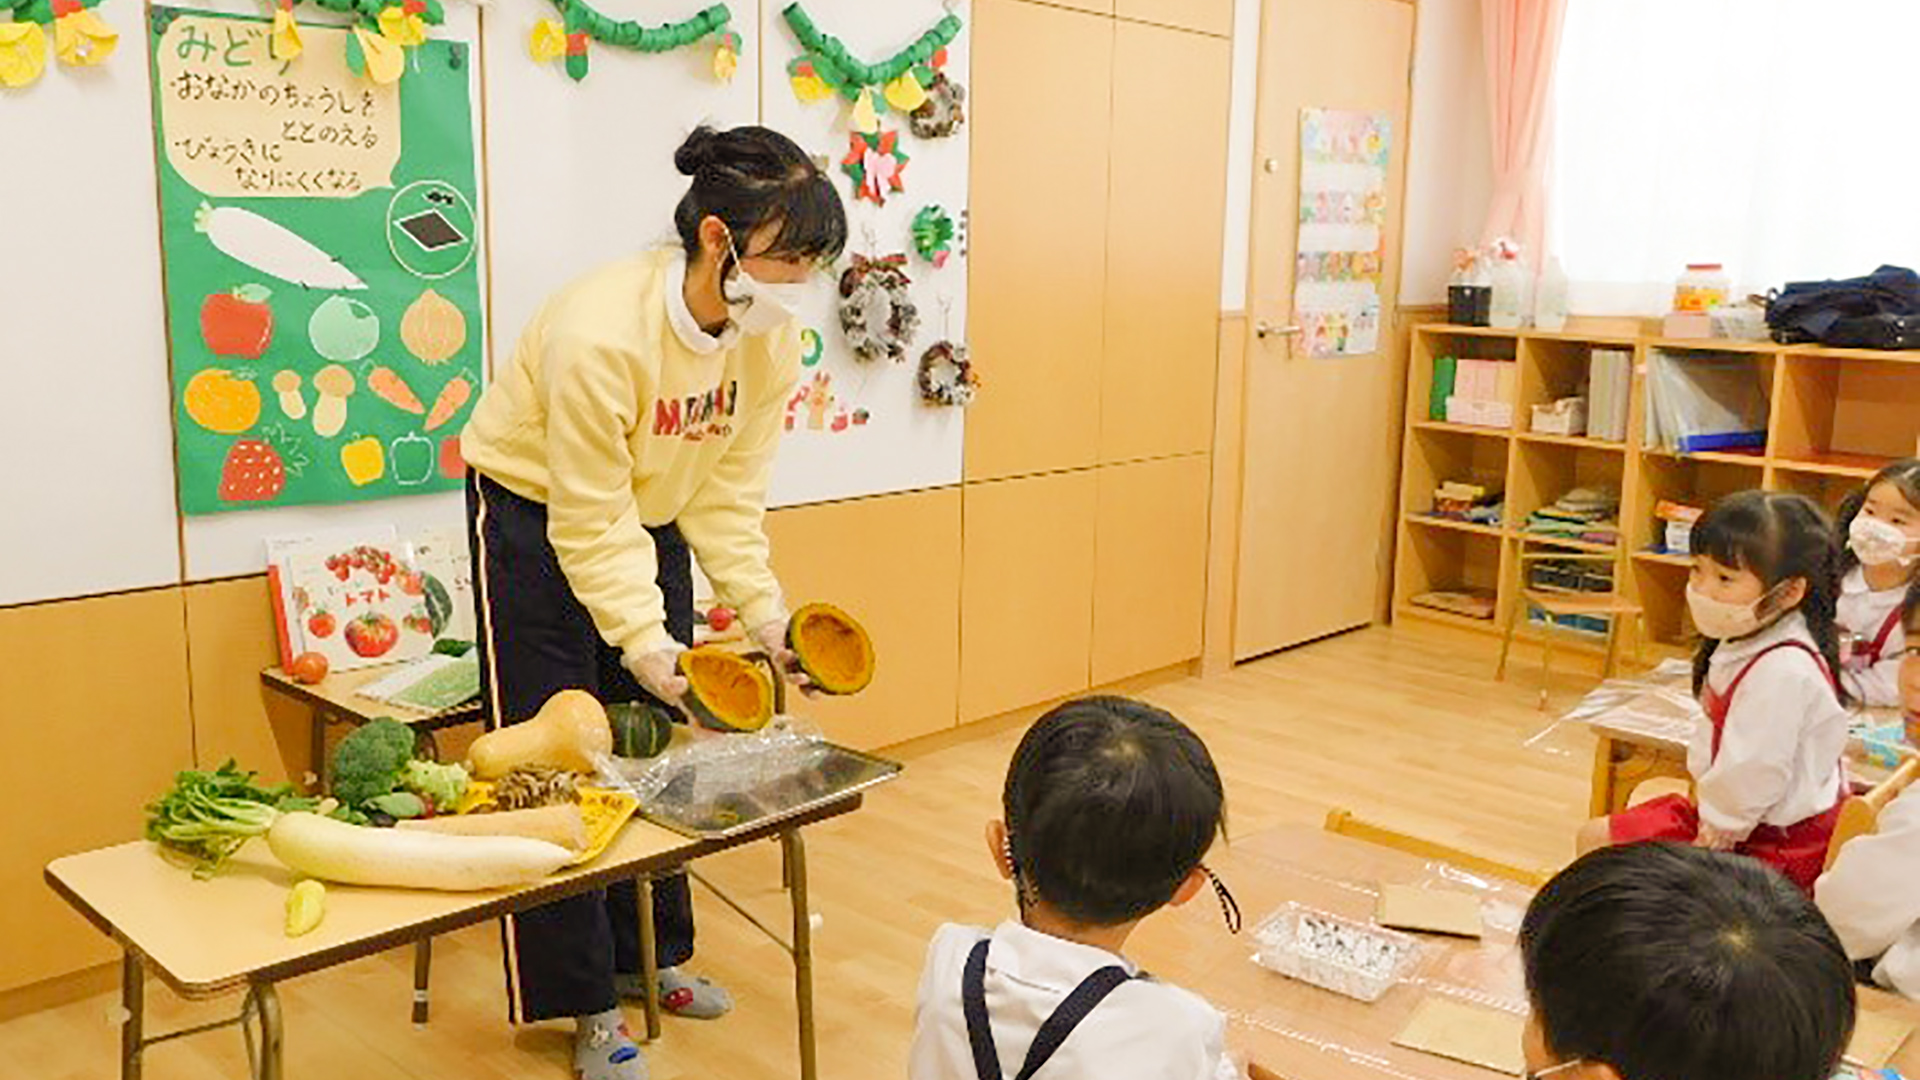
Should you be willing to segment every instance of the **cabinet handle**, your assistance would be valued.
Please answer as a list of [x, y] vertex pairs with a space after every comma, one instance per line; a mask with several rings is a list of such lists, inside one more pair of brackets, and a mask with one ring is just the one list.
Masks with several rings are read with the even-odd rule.
[[1280, 326], [1264, 321], [1260, 321], [1255, 323], [1255, 333], [1257, 337], [1263, 339], [1276, 336], [1288, 337], [1297, 336], [1305, 332], [1301, 325], [1292, 325]]

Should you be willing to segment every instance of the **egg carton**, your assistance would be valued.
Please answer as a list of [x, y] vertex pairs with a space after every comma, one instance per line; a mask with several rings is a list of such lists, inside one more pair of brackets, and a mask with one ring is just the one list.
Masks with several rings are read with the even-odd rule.
[[1261, 923], [1254, 933], [1260, 947], [1253, 962], [1281, 974], [1368, 1003], [1377, 1001], [1394, 985], [1404, 980], [1418, 956], [1419, 944], [1409, 936], [1290, 902]]

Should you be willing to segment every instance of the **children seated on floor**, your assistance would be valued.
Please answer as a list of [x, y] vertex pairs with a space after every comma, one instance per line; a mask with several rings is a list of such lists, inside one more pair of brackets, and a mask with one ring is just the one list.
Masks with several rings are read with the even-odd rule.
[[1841, 557], [1842, 586], [1836, 611], [1842, 638], [1842, 686], [1865, 706], [1896, 706], [1900, 700], [1898, 686], [1901, 657], [1909, 638], [1901, 626], [1901, 604], [1907, 590], [1920, 576], [1920, 459], [1905, 459], [1886, 466], [1843, 502], [1839, 517], [1839, 532], [1846, 545]]
[[1833, 931], [1808, 899], [1787, 881], [1751, 860], [1669, 843], [1597, 850], [1575, 862], [1546, 885], [1529, 907], [1519, 935], [1531, 1012], [1523, 1043], [1528, 1080], [1825, 1080], [1834, 1077], [1855, 1026], [1856, 994], [1850, 965]]
[[[1920, 870], [1920, 785], [1906, 787], [1879, 815], [1876, 833], [1847, 841], [1832, 869], [1818, 881], [1816, 897], [1820, 907], [1835, 929], [1850, 958], [1865, 963], [1873, 982], [1912, 998], [1920, 998]], [[1899, 669], [1899, 690], [1909, 744], [1920, 745], [1920, 583], [1911, 587], [1904, 600], [1905, 650]]]
[[1192, 900], [1210, 881], [1202, 860], [1224, 826], [1224, 795], [1219, 773], [1200, 738], [1171, 715], [1146, 703], [1114, 697], [1092, 697], [1060, 705], [1032, 725], [1014, 754], [1004, 787], [1004, 818], [987, 826], [988, 851], [1001, 875], [1013, 883], [1019, 916], [990, 931], [950, 924], [939, 929], [931, 943], [918, 995], [910, 1080], [996, 1080], [1031, 1077], [1044, 1063], [1046, 1080], [1207, 1080], [1236, 1075], [1224, 1049], [1225, 1018], [1200, 997], [1149, 977], [1123, 955], [1126, 940], [1141, 920], [1158, 910]]
[[1746, 491], [1723, 498], [1692, 529], [1693, 566], [1686, 593], [1693, 622], [1703, 639], [1694, 662], [1693, 686], [1710, 722], [1697, 727], [1687, 758], [1698, 802], [1673, 794], [1588, 823], [1578, 837], [1582, 853], [1603, 847], [1664, 839], [1749, 855], [1774, 866], [1807, 891], [1818, 877], [1846, 789], [1843, 756], [1849, 732], [1844, 694], [1836, 680], [1838, 641], [1835, 620], [1838, 551], [1831, 525], [1821, 510], [1804, 496], [1774, 491]]

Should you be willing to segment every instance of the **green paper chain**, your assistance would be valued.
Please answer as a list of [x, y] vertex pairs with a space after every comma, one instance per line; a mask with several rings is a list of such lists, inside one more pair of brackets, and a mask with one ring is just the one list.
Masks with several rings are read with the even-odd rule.
[[[55, 20], [52, 0], [0, 0], [0, 11], [11, 11], [15, 21], [31, 21], [44, 26], [50, 26]], [[80, 6], [85, 9], [96, 9], [102, 0], [80, 0]]]
[[956, 38], [963, 25], [957, 15], [949, 13], [913, 43], [886, 61], [878, 64], [865, 64], [853, 57], [840, 40], [819, 30], [798, 0], [783, 9], [783, 17], [816, 66], [827, 67], [832, 71], [822, 73], [823, 80], [851, 97], [864, 88], [889, 84], [910, 69], [928, 64], [936, 52], [946, 47]]
[[724, 4], [716, 4], [681, 22], [646, 28], [637, 21], [612, 19], [600, 13], [584, 0], [554, 0], [555, 6], [563, 14], [567, 33], [585, 33], [595, 41], [640, 52], [658, 53], [692, 44], [727, 27], [731, 19], [730, 9]]
[[[337, 14], [356, 16], [362, 23], [377, 27], [379, 13], [388, 7], [399, 6], [402, 0], [294, 0], [295, 4], [307, 2]], [[444, 23], [444, 8], [440, 0], [424, 0], [423, 20], [430, 25], [438, 26]]]

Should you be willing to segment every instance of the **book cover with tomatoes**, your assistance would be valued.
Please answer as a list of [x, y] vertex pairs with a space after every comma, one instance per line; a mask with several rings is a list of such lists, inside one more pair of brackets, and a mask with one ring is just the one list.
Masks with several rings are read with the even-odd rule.
[[426, 655], [451, 622], [451, 598], [445, 586], [413, 563], [409, 546], [391, 543], [358, 543], [297, 552], [288, 558], [283, 572], [288, 591], [290, 630], [301, 637], [302, 650], [323, 654], [334, 672], [407, 661]]

